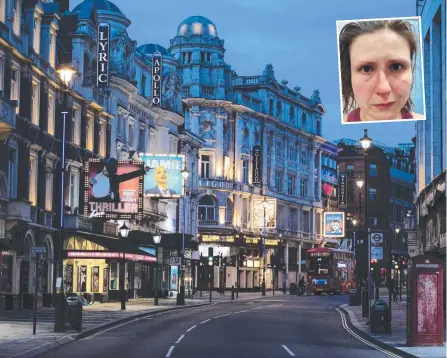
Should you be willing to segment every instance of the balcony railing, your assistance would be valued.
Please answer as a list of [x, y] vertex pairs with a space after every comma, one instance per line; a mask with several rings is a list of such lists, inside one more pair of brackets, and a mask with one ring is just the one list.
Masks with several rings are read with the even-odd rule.
[[13, 130], [16, 126], [16, 111], [15, 109], [17, 105], [17, 101], [11, 101], [3, 97], [3, 93], [4, 92], [0, 91], [0, 137], [4, 131], [9, 131]]
[[11, 200], [8, 202], [7, 217], [10, 220], [20, 220], [30, 222], [28, 221], [31, 221], [30, 215], [31, 217], [31, 208], [30, 203], [29, 201], [17, 200]]

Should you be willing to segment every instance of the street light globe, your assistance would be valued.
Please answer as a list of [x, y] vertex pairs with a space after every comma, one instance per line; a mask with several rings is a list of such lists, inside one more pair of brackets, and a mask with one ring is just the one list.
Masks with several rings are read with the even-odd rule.
[[128, 228], [125, 222], [124, 222], [122, 226], [119, 229], [120, 234], [122, 238], [127, 238], [130, 230], [129, 226]]
[[359, 189], [363, 189], [362, 188], [364, 184], [364, 180], [363, 179], [360, 179], [356, 180], [356, 185], [357, 185]]
[[186, 164], [181, 172], [183, 179], [186, 180], [189, 174], [189, 172], [186, 167]]
[[367, 134], [367, 129], [364, 129], [364, 136], [359, 140], [363, 148], [366, 150], [369, 148], [372, 142], [372, 139], [369, 138]]
[[56, 69], [56, 73], [58, 73], [60, 78], [64, 83], [67, 87], [74, 73], [75, 75], [76, 71], [71, 64], [65, 64], [63, 65], [58, 65]]
[[266, 209], [268, 205], [268, 201], [267, 201], [266, 197], [263, 198], [265, 199], [261, 202], [264, 209]]
[[400, 231], [400, 228], [398, 227], [397, 228], [396, 226], [395, 231], [397, 235]]
[[159, 244], [161, 240], [161, 236], [159, 235], [154, 235], [153, 238], [154, 243], [157, 245]]
[[357, 225], [357, 221], [358, 220], [354, 219], [352, 221], [353, 226], [356, 226]]

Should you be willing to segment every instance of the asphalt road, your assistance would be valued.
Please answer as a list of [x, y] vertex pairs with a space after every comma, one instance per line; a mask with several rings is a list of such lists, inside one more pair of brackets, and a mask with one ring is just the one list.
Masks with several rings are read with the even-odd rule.
[[334, 308], [348, 300], [348, 296], [307, 296], [302, 297], [278, 295], [258, 300], [227, 303], [162, 313], [156, 316], [144, 318], [68, 344], [38, 357], [95, 358], [102, 356], [124, 357], [173, 358], [211, 358], [267, 357], [271, 358], [302, 357], [346, 358], [353, 357], [390, 357], [385, 353], [374, 349], [354, 337], [343, 328], [341, 316]]

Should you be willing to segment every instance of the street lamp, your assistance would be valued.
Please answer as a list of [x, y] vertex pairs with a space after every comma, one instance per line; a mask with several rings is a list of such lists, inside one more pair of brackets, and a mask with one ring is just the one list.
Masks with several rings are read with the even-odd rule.
[[[59, 239], [59, 259], [57, 269], [58, 273], [56, 276], [55, 314], [55, 324], [54, 328], [55, 332], [65, 332], [65, 304], [63, 264], [64, 231], [64, 221], [65, 199], [64, 187], [65, 167], [65, 144], [66, 120], [67, 110], [60, 113], [63, 115], [62, 130], [61, 150], [60, 189], [60, 216]], [[64, 65], [59, 65], [56, 70], [63, 84], [64, 100], [64, 104], [66, 107], [68, 100], [68, 85], [73, 75], [77, 71], [69, 64]]]
[[364, 136], [359, 140], [364, 150], [364, 181], [363, 185], [361, 180], [357, 180], [357, 184], [360, 190], [364, 185], [364, 229], [368, 244], [367, 259], [368, 264], [367, 277], [366, 281], [368, 286], [368, 312], [362, 312], [364, 317], [366, 314], [369, 319], [370, 317], [370, 308], [371, 286], [370, 282], [371, 278], [371, 265], [370, 258], [371, 254], [370, 237], [368, 230], [369, 219], [368, 214], [367, 208], [368, 198], [368, 187], [367, 183], [368, 177], [368, 165], [367, 161], [368, 149], [370, 148], [372, 141], [367, 134], [368, 129], [364, 129]]
[[183, 222], [182, 239], [181, 264], [180, 268], [181, 272], [180, 291], [177, 297], [177, 305], [185, 305], [185, 274], [184, 269], [185, 261], [184, 263], [185, 244], [185, 240], [186, 206], [186, 183], [189, 173], [185, 163], [184, 167], [181, 172], [183, 180], [183, 193], [184, 191], [183, 200]]
[[[119, 273], [120, 278], [119, 280], [120, 292], [121, 310], [126, 310], [126, 300], [125, 281], [126, 277], [125, 272], [125, 252], [123, 252], [122, 255], [120, 268]], [[130, 229], [126, 224], [125, 221], [119, 229], [119, 236], [124, 239], [128, 237]]]
[[265, 199], [261, 202], [264, 210], [263, 233], [263, 271], [262, 290], [262, 296], [265, 296], [266, 294], [265, 272], [266, 270], [266, 252], [265, 248], [266, 234], [266, 211], [268, 204], [267, 198], [265, 197], [263, 198]]
[[158, 250], [158, 245], [160, 244], [161, 240], [161, 236], [159, 235], [154, 235], [153, 238], [154, 243], [156, 247], [156, 257], [157, 261], [156, 262], [155, 281], [155, 288], [154, 301], [154, 305], [159, 305], [158, 297], [158, 293], [159, 285], [158, 287], [159, 279], [159, 269]]
[[355, 252], [356, 240], [354, 239], [356, 239], [355, 235], [356, 237], [355, 229], [357, 225], [358, 222], [357, 219], [353, 218], [352, 221], [351, 221], [354, 228], [353, 233], [353, 241], [352, 246], [354, 253], [354, 258], [355, 256]]

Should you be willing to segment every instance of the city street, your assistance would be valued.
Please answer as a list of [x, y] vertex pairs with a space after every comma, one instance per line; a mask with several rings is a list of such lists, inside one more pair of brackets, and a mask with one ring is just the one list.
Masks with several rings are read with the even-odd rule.
[[340, 315], [334, 308], [347, 301], [347, 296], [308, 296], [302, 297], [279, 295], [259, 300], [221, 304], [171, 312], [147, 317], [74, 342], [47, 353], [38, 357], [95, 357], [102, 355], [137, 357], [185, 357], [291, 357], [386, 357], [385, 353], [376, 350], [361, 342], [349, 334], [343, 327]]

